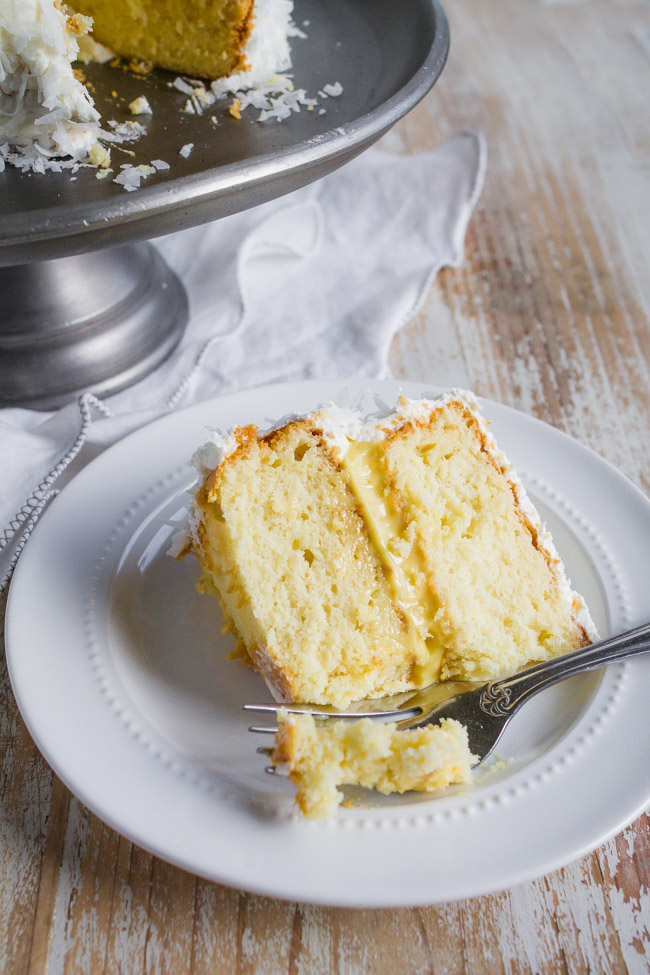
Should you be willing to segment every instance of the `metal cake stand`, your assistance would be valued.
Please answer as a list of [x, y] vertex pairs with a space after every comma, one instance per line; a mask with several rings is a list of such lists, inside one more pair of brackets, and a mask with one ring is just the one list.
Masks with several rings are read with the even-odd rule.
[[[130, 193], [108, 179], [98, 180], [94, 168], [80, 168], [77, 173], [23, 173], [9, 166], [0, 176], [0, 404], [50, 409], [62, 404], [84, 389], [104, 396], [126, 387], [156, 367], [177, 345], [187, 320], [187, 299], [180, 281], [146, 240], [247, 209], [281, 196], [331, 172], [372, 144], [425, 96], [443, 70], [449, 46], [448, 22], [437, 0], [296, 0], [294, 18], [308, 38], [292, 40], [294, 83], [315, 97], [325, 84], [340, 81], [344, 90], [339, 98], [320, 99], [316, 111], [301, 110], [282, 122], [256, 122], [257, 111], [250, 109], [239, 122], [228, 114], [228, 99], [219, 100], [200, 117], [182, 112], [187, 96], [169, 86], [175, 75], [158, 70], [142, 77], [108, 65], [90, 65], [84, 70], [103, 120], [130, 120], [127, 105], [143, 93], [152, 105], [153, 115], [140, 117], [148, 133], [127, 146], [133, 157], [113, 149], [113, 168], [123, 161], [136, 165], [161, 159], [171, 164]], [[178, 152], [187, 142], [195, 145], [187, 160]]]

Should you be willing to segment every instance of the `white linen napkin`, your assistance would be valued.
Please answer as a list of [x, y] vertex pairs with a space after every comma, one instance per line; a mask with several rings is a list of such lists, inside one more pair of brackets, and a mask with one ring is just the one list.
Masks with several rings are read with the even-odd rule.
[[435, 151], [403, 157], [373, 148], [335, 173], [288, 196], [248, 211], [163, 238], [155, 244], [186, 285], [190, 302], [190, 321], [178, 349], [161, 367], [136, 385], [101, 402], [89, 393], [53, 414], [15, 408], [0, 410], [0, 454], [3, 458], [3, 487], [0, 496], [0, 590], [4, 587], [38, 516], [65, 481], [109, 444], [166, 412], [236, 389], [282, 380], [386, 375], [388, 350], [394, 333], [418, 311], [439, 268], [460, 264], [466, 228], [483, 183], [486, 161], [485, 141], [480, 133], [463, 131]]

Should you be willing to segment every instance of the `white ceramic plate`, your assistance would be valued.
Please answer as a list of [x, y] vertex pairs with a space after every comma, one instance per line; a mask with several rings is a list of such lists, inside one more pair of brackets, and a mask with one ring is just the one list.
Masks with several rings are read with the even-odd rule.
[[[333, 905], [386, 906], [431, 903], [482, 894], [533, 878], [589, 851], [635, 818], [650, 800], [649, 732], [650, 658], [642, 658], [566, 682], [538, 696], [515, 718], [499, 751], [510, 763], [478, 778], [475, 785], [433, 797], [416, 794], [390, 798], [358, 791], [357, 804], [326, 824], [304, 823], [294, 816], [292, 784], [266, 775], [241, 703], [271, 699], [260, 677], [237, 662], [227, 661], [216, 600], [196, 594], [197, 563], [191, 557], [178, 564], [164, 554], [194, 478], [187, 460], [210, 426], [224, 428], [305, 411], [331, 399], [346, 404], [363, 395], [371, 412], [376, 394], [392, 404], [400, 390], [413, 397], [438, 391], [418, 384], [314, 382], [261, 388], [201, 404], [158, 421], [107, 450], [70, 482], [43, 517], [19, 562], [11, 588], [7, 614], [7, 654], [14, 691], [27, 726], [49, 763], [75, 794], [106, 822], [153, 853], [207, 878], [269, 895]], [[646, 621], [650, 614], [646, 575], [650, 559], [650, 503], [626, 479], [593, 453], [546, 425], [501, 405], [484, 405], [498, 441], [514, 463], [552, 531], [575, 586], [585, 595], [603, 636]]]

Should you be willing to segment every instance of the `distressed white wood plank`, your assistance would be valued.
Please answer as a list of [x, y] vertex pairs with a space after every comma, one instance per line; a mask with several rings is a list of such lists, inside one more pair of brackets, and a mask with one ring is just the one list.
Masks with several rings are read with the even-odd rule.
[[[488, 135], [490, 159], [485, 190], [468, 235], [466, 261], [461, 269], [442, 271], [420, 314], [394, 341], [390, 359], [395, 376], [443, 385], [462, 385], [546, 419], [597, 450], [640, 484], [650, 488], [650, 282], [647, 275], [650, 223], [648, 188], [650, 56], [649, 2], [611, 1], [545, 4], [532, 0], [449, 0], [453, 42], [450, 61], [433, 93], [383, 141], [389, 151], [410, 152], [432, 148], [462, 126], [482, 128]], [[319, 975], [396, 972], [519, 973], [647, 972], [650, 962], [648, 821], [645, 817], [592, 855], [545, 878], [490, 897], [417, 910], [354, 912], [289, 904], [248, 895], [200, 880], [161, 862], [117, 836], [68, 795], [37, 754], [16, 713], [5, 676], [0, 673], [0, 954], [0, 970], [23, 975], [76, 972], [136, 975], [148, 972]]]
[[599, 859], [607, 887], [609, 904], [618, 935], [623, 955], [629, 975], [645, 975], [649, 969], [650, 949], [650, 818], [646, 814], [636, 827], [631, 827], [607, 843], [599, 852]]

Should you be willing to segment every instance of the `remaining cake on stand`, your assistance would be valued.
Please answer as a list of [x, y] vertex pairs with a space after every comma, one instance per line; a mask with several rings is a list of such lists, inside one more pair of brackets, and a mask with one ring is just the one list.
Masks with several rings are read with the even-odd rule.
[[[0, 171], [6, 161], [22, 169], [59, 171], [84, 162], [107, 167], [111, 156], [103, 144], [123, 140], [118, 131], [101, 131], [100, 114], [74, 63], [84, 45], [84, 59], [92, 58], [92, 50], [100, 52], [102, 61], [112, 54], [103, 44], [119, 54], [188, 75], [221, 80], [215, 91], [199, 90], [207, 105], [213, 103], [217, 94], [254, 87], [291, 66], [288, 38], [294, 29], [291, 20], [293, 0], [228, 0], [190, 3], [185, 0], [77, 0], [74, 13], [58, 0], [4, 0], [0, 7]], [[131, 133], [138, 131], [132, 123]]]
[[249, 75], [252, 84], [290, 66], [288, 38], [291, 27], [292, 0], [145, 0], [74, 0], [74, 8], [93, 18], [93, 36], [121, 56], [143, 59], [154, 65], [197, 78], [217, 79], [236, 72]]

